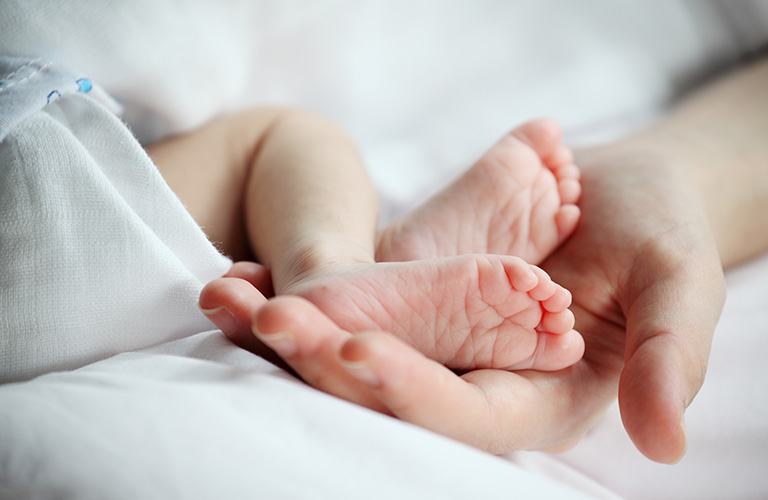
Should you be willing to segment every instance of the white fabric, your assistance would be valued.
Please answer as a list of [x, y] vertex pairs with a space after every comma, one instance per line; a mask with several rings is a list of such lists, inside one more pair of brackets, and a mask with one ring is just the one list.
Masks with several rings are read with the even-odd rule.
[[23, 380], [53, 370], [73, 369], [114, 354], [205, 331], [210, 325], [195, 305], [201, 285], [223, 274], [231, 263], [214, 249], [167, 185], [140, 146], [116, 117], [85, 94], [66, 95], [14, 128], [0, 145], [0, 254], [4, 258], [0, 273], [0, 381]]
[[25, 58], [7, 57], [0, 56], [0, 108], [3, 112], [0, 116], [0, 141], [1, 143], [8, 131], [14, 128], [28, 117], [65, 93], [78, 92], [89, 92], [92, 86], [88, 79], [65, 70], [57, 69], [55, 64], [38, 58], [31, 60]]
[[[81, 369], [0, 387], [0, 486], [0, 498], [131, 498], [358, 497], [465, 498], [471, 495], [568, 498], [553, 482], [414, 428], [345, 404], [288, 380], [285, 374], [222, 341], [194, 306], [200, 287], [229, 264], [204, 239], [120, 121], [86, 95], [71, 95], [35, 114], [0, 144], [0, 347], [0, 375], [7, 381], [99, 362]], [[532, 116], [550, 114], [565, 124], [569, 141], [590, 142], [613, 137], [643, 123], [694, 82], [763, 47], [768, 39], [768, 3], [669, 0], [649, 2], [582, 1], [516, 2], [489, 0], [476, 2], [327, 0], [320, 2], [188, 1], [182, 6], [149, 0], [63, 1], [2, 0], [0, 20], [0, 53], [55, 61], [83, 73], [122, 102], [130, 128], [144, 144], [199, 125], [217, 114], [251, 104], [276, 103], [312, 108], [341, 123], [359, 143], [382, 199], [384, 219], [394, 216], [446, 182], [509, 127]], [[768, 495], [764, 471], [768, 463], [767, 375], [763, 369], [767, 260], [763, 258], [729, 275], [729, 302], [717, 335], [707, 384], [689, 412], [690, 455], [677, 467], [657, 467], [638, 456], [623, 434], [614, 410], [576, 449], [561, 457], [525, 452], [508, 457], [519, 466], [567, 483], [596, 498], [759, 498]]]
[[0, 499], [35, 499], [188, 500], [269, 498], [274, 499], [394, 499], [497, 497], [505, 491], [516, 498], [545, 499], [587, 499], [584, 495], [494, 457], [313, 390], [263, 360], [233, 346], [218, 332], [208, 332], [141, 352], [123, 354], [76, 371], [46, 375], [25, 384], [11, 384], [0, 388]]

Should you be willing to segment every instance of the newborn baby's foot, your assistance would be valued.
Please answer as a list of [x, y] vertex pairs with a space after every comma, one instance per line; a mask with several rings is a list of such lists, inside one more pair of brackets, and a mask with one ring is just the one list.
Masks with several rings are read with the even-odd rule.
[[583, 339], [573, 330], [574, 318], [568, 307], [571, 299], [569, 292], [553, 282], [544, 272], [516, 257], [488, 255], [467, 255], [456, 257], [401, 263], [358, 264], [344, 265], [318, 277], [307, 278], [285, 289], [283, 293], [299, 295], [313, 303], [342, 329], [354, 333], [370, 330], [381, 330], [392, 333], [433, 359], [455, 369], [465, 370], [483, 368], [558, 370], [577, 362], [583, 353]]
[[406, 261], [471, 253], [485, 253], [514, 255], [534, 264], [539, 264], [575, 230], [580, 213], [576, 203], [580, 195], [579, 171], [573, 163], [572, 152], [561, 144], [562, 133], [558, 124], [550, 119], [537, 119], [518, 127], [503, 138], [460, 178], [426, 203], [382, 230], [377, 237], [377, 261]]

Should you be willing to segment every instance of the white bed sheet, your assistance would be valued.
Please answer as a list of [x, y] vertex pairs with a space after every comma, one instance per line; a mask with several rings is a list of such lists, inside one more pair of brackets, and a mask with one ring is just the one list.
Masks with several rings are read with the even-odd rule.
[[502, 491], [521, 498], [592, 498], [534, 473], [527, 472], [503, 460], [310, 389], [280, 369], [232, 345], [220, 332], [214, 330], [140, 352], [123, 354], [75, 371], [46, 375], [26, 383], [0, 387], [0, 498], [146, 499], [279, 498], [446, 498], [497, 497]]
[[[569, 142], [592, 142], [619, 135], [647, 121], [693, 81], [766, 42], [766, 4], [744, 1], [738, 15], [721, 10], [717, 2], [672, 1], [618, 4], [606, 1], [501, 2], [324, 1], [308, 6], [303, 2], [187, 2], [184, 9], [151, 0], [41, 3], [5, 0], [0, 25], [0, 52], [48, 58], [82, 70], [123, 102], [130, 129], [145, 143], [197, 126], [221, 112], [253, 104], [289, 104], [314, 109], [341, 123], [360, 144], [382, 201], [384, 221], [404, 211], [463, 169], [507, 128], [532, 116], [548, 114], [562, 120]], [[427, 498], [466, 497], [471, 494], [533, 498], [568, 498], [555, 480], [598, 498], [764, 498], [768, 492], [765, 469], [768, 464], [768, 377], [760, 369], [766, 348], [768, 257], [729, 272], [729, 299], [715, 342], [708, 381], [688, 413], [689, 454], [677, 467], [657, 466], [640, 457], [625, 437], [615, 407], [575, 450], [561, 456], [517, 452], [503, 461], [308, 389], [267, 363], [232, 347], [193, 310], [195, 290], [223, 261], [211, 255], [183, 263], [154, 239], [150, 246], [166, 257], [174, 279], [138, 263], [140, 278], [122, 283], [121, 295], [102, 298], [116, 308], [154, 304], [166, 323], [146, 322], [154, 316], [123, 314], [78, 331], [71, 314], [66, 324], [79, 343], [68, 352], [66, 343], [57, 364], [36, 367], [35, 372], [87, 366], [0, 388], [0, 498], [158, 498], [267, 497], [312, 498], [365, 496]], [[47, 329], [33, 332], [48, 343], [55, 342], [57, 317], [35, 296]], [[25, 328], [12, 329], [16, 310], [6, 309], [2, 334], [25, 342]], [[166, 192], [158, 198], [163, 213], [174, 213], [179, 203]], [[157, 293], [178, 288], [172, 309]], [[166, 234], [197, 234], [187, 221]], [[63, 288], [70, 276], [55, 273], [47, 278]], [[114, 271], [125, 276], [138, 271], [133, 263]], [[13, 299], [14, 290], [5, 289], [2, 297]], [[139, 293], [150, 283], [154, 294]], [[112, 279], [96, 273], [89, 280]], [[135, 154], [135, 144], [120, 143]]]

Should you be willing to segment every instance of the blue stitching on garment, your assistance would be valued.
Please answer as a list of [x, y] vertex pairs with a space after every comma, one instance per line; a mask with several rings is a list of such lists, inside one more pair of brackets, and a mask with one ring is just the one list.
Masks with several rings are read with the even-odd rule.
[[92, 89], [92, 85], [91, 81], [87, 78], [81, 78], [75, 81], [78, 85], [78, 91], [84, 93], [90, 92]]
[[[40, 110], [44, 107], [64, 98], [68, 94], [79, 93], [92, 95], [98, 90], [90, 78], [56, 65], [52, 62], [46, 62], [42, 59], [26, 60], [24, 58], [7, 56], [0, 54], [0, 123], [0, 142], [3, 142], [6, 137], [16, 126], [33, 113]], [[13, 113], [5, 113], [7, 102], [14, 102]], [[110, 100], [109, 104], [117, 110], [119, 106]], [[99, 101], [107, 96], [93, 96]]]

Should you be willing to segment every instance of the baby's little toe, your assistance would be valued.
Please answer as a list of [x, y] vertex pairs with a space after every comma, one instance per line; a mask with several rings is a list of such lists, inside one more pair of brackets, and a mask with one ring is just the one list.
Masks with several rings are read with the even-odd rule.
[[539, 334], [538, 344], [527, 368], [543, 371], [557, 371], [568, 367], [576, 363], [582, 358], [584, 351], [584, 341], [580, 334], [574, 330], [570, 330], [559, 335]]
[[558, 237], [558, 241], [562, 242], [567, 238], [571, 236], [576, 229], [579, 220], [581, 216], [581, 211], [578, 206], [572, 204], [562, 206], [555, 215], [555, 223], [557, 227]]

